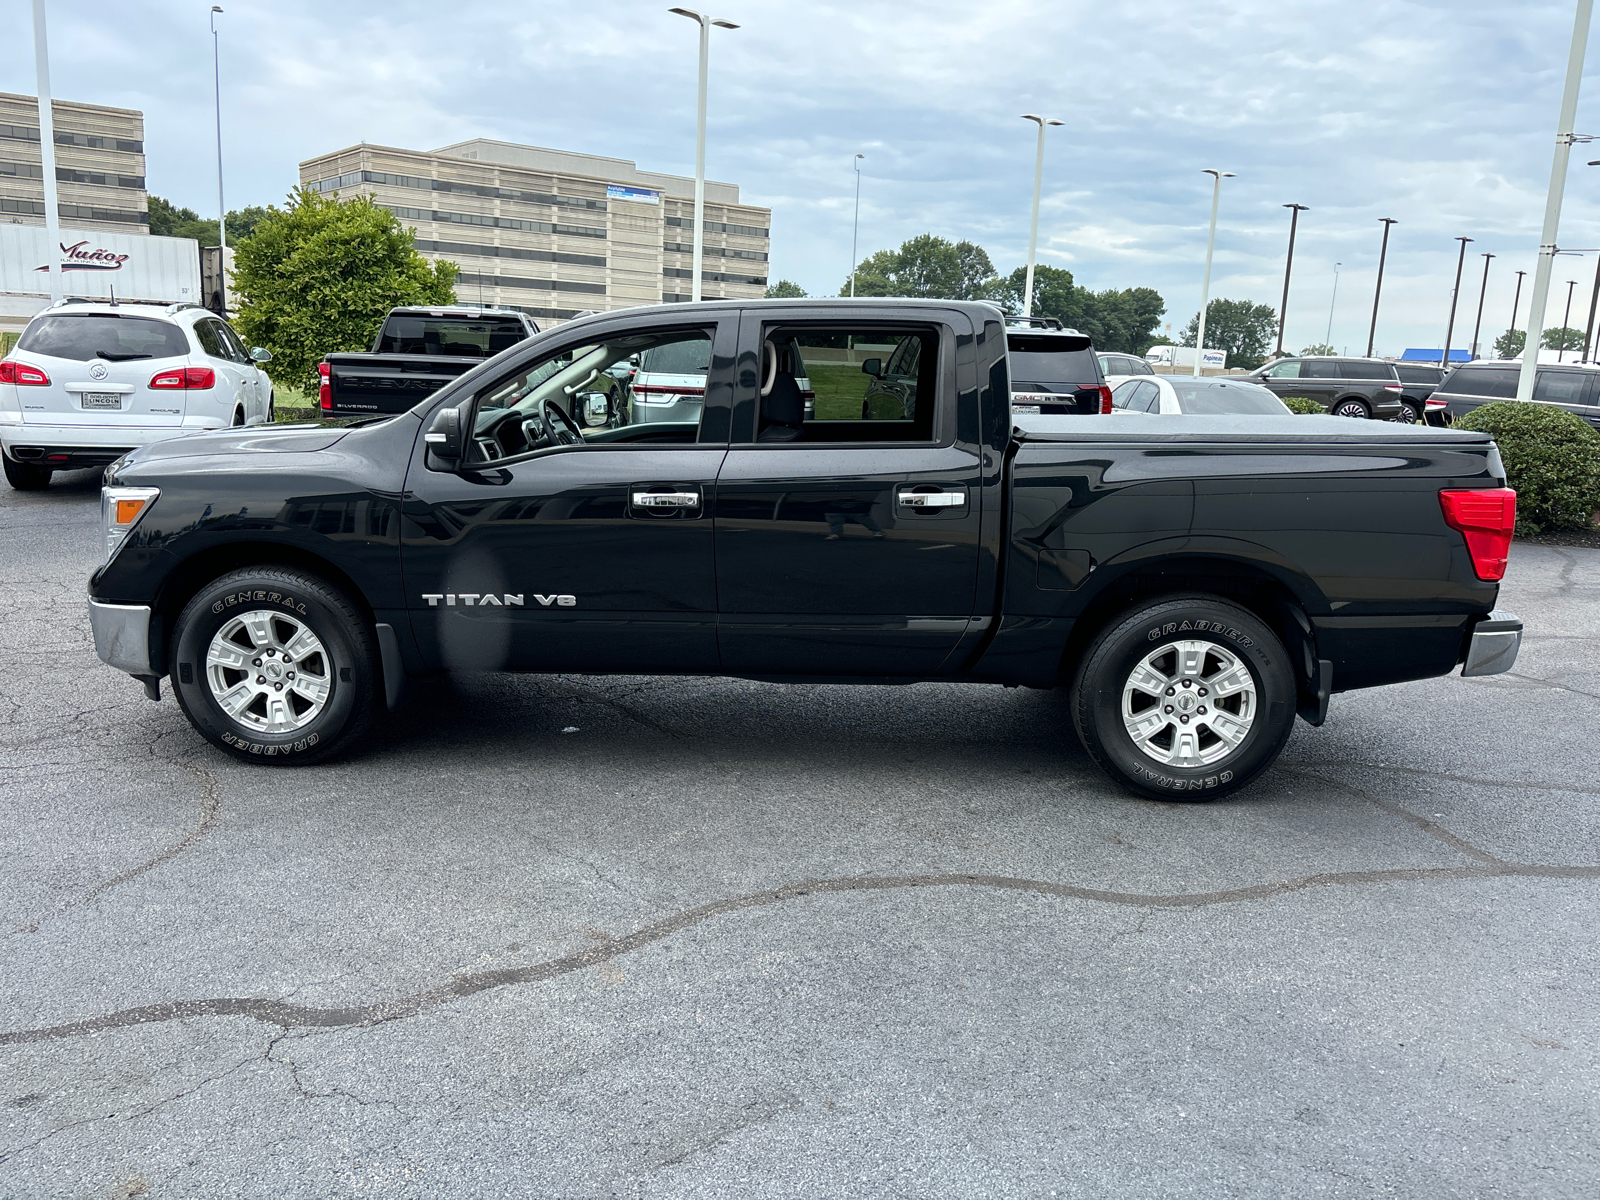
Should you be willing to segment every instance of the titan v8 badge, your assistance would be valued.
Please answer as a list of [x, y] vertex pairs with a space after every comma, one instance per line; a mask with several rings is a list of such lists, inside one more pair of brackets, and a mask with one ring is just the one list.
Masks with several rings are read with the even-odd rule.
[[[491, 606], [520, 607], [525, 606], [525, 593], [482, 594], [472, 593], [452, 593], [448, 594], [423, 594], [422, 598], [427, 602], [429, 607], [439, 607], [442, 601], [445, 606]], [[534, 599], [541, 607], [576, 607], [576, 596], [565, 594], [553, 594], [549, 595], [533, 594]]]

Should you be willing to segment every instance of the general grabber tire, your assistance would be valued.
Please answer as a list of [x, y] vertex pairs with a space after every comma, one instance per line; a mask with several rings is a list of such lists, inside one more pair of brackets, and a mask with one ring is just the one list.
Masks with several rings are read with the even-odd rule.
[[1274, 633], [1252, 613], [1217, 596], [1188, 595], [1162, 598], [1105, 628], [1090, 644], [1072, 686], [1070, 705], [1076, 729], [1088, 753], [1103, 770], [1138, 795], [1171, 800], [1213, 800], [1247, 785], [1276, 759], [1287, 739], [1295, 716], [1296, 684], [1287, 655]]
[[180, 705], [193, 726], [214, 745], [244, 760], [272, 765], [302, 765], [332, 758], [363, 733], [377, 707], [378, 662], [373, 633], [352, 602], [339, 590], [314, 575], [288, 567], [263, 566], [238, 570], [213, 581], [193, 598], [180, 614], [172, 641], [170, 676]]

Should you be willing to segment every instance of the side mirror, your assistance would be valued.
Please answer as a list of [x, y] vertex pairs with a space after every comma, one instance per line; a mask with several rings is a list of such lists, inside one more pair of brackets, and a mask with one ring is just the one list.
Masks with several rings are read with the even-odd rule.
[[438, 412], [425, 435], [427, 463], [430, 469], [453, 472], [459, 468], [463, 454], [462, 420], [460, 408], [448, 407]]
[[273, 357], [269, 350], [264, 347], [256, 346], [250, 352], [250, 359], [254, 362], [264, 364], [272, 361]]
[[883, 373], [881, 358], [871, 358], [863, 361], [861, 368], [862, 372], [876, 378], [881, 378]]
[[581, 410], [585, 425], [590, 427], [603, 426], [609, 418], [610, 396], [603, 392], [590, 392], [583, 394], [578, 398], [581, 402]]

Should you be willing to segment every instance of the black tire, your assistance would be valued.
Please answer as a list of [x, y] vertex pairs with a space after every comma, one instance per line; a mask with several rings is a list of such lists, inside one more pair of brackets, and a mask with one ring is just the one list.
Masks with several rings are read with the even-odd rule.
[[233, 427], [242, 427], [245, 423], [245, 416], [243, 408], [236, 408], [233, 418], [231, 423]]
[[1364, 401], [1353, 398], [1347, 398], [1337, 402], [1329, 410], [1332, 415], [1366, 419], [1371, 417], [1371, 410]]
[[[376, 712], [379, 671], [373, 632], [345, 594], [315, 576], [289, 567], [264, 566], [238, 570], [213, 581], [191, 600], [177, 620], [169, 669], [175, 695], [192, 725], [216, 747], [247, 761], [286, 766], [314, 763], [334, 757], [365, 731]], [[215, 646], [226, 656], [231, 647], [242, 655], [243, 670], [208, 666], [208, 654]], [[218, 702], [218, 688], [224, 696], [254, 694], [239, 716], [232, 715]], [[319, 708], [302, 690], [326, 691]], [[278, 710], [278, 731], [269, 727], [275, 703], [286, 706]], [[295, 645], [299, 662], [282, 658]], [[239, 629], [236, 623], [249, 613], [252, 622]], [[296, 630], [310, 630], [311, 638], [302, 638]]]
[[[1072, 685], [1070, 704], [1075, 728], [1087, 752], [1107, 774], [1137, 795], [1170, 800], [1209, 801], [1247, 786], [1276, 759], [1288, 738], [1296, 712], [1296, 681], [1287, 655], [1275, 634], [1250, 611], [1216, 596], [1194, 595], [1163, 598], [1106, 627], [1089, 645]], [[1146, 735], [1155, 755], [1138, 745], [1125, 722], [1125, 693], [1129, 711], [1151, 723], [1165, 723], [1170, 733]], [[1243, 665], [1255, 691], [1210, 695], [1218, 680]], [[1163, 675], [1172, 680], [1172, 689], [1155, 698], [1131, 685], [1137, 671], [1146, 682]], [[1200, 765], [1175, 765], [1165, 760], [1181, 749], [1180, 735], [1189, 734]], [[1199, 674], [1166, 673], [1163, 662], [1180, 667], [1178, 644], [1186, 643]], [[1232, 721], [1216, 725], [1239, 740], [1231, 749], [1206, 721], [1227, 712]], [[1174, 708], [1184, 705], [1193, 710], [1192, 721], [1180, 726]]]
[[1392, 419], [1394, 422], [1406, 424], [1418, 424], [1423, 422], [1423, 415], [1421, 406], [1408, 400], [1402, 402], [1399, 413]]
[[276, 419], [275, 412], [275, 396], [269, 394], [269, 400], [266, 417], [266, 423], [275, 423]]
[[42, 490], [47, 489], [50, 483], [52, 472], [49, 468], [30, 463], [16, 462], [0, 451], [0, 457], [3, 461], [5, 478], [13, 489], [24, 491]]

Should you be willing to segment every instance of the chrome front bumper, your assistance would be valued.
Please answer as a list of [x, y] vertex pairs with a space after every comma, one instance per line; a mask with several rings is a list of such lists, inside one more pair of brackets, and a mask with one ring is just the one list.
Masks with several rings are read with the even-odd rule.
[[137, 606], [106, 604], [90, 599], [88, 605], [96, 652], [101, 660], [117, 669], [138, 677], [151, 677], [162, 673], [152, 669], [149, 650], [149, 634], [151, 610], [148, 606]]
[[1496, 609], [1476, 624], [1470, 637], [1466, 658], [1461, 673], [1463, 677], [1482, 676], [1506, 672], [1514, 665], [1519, 651], [1523, 628], [1522, 622], [1514, 613]]

